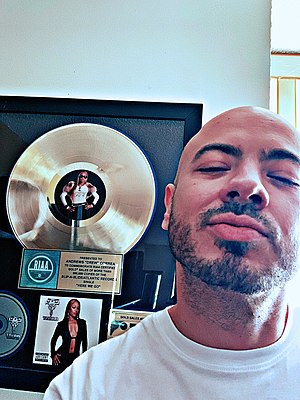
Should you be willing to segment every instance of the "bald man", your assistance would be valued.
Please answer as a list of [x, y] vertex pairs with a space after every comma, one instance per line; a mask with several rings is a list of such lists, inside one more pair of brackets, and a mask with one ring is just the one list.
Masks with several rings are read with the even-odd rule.
[[178, 300], [176, 305], [146, 318], [128, 333], [94, 347], [74, 362], [73, 366], [53, 380], [44, 399], [113, 399], [121, 395], [126, 399], [231, 399], [300, 399], [300, 313], [287, 303], [286, 288], [298, 269], [300, 240], [299, 224], [300, 196], [300, 137], [298, 132], [284, 120], [267, 110], [253, 107], [240, 107], [221, 114], [206, 124], [184, 149], [174, 183], [167, 185], [165, 192], [165, 212], [162, 227], [169, 232], [170, 246], [176, 261]]

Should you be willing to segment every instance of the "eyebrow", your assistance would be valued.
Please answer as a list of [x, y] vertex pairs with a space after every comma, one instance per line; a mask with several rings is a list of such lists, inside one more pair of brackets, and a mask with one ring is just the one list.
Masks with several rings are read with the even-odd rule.
[[241, 158], [242, 156], [242, 151], [236, 147], [231, 145], [220, 143], [212, 143], [214, 144], [210, 144], [206, 145], [197, 151], [193, 159], [193, 162], [197, 160], [204, 154], [208, 152], [214, 151], [218, 151], [232, 156], [237, 158]]
[[287, 150], [283, 149], [274, 149], [268, 152], [266, 151], [262, 151], [261, 154], [260, 161], [264, 161], [281, 160], [288, 160], [300, 165], [300, 158], [291, 152]]

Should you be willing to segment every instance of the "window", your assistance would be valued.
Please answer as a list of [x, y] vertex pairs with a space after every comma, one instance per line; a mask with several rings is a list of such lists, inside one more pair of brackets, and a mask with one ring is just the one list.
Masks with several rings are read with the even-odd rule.
[[271, 40], [271, 71], [270, 94], [270, 109], [286, 118], [296, 127], [300, 129], [300, 28], [298, 20], [300, 9], [300, 2], [297, 0], [272, 0], [272, 17]]
[[[270, 94], [270, 109], [275, 112], [281, 115], [288, 120], [296, 127], [300, 130], [300, 26], [299, 22], [300, 4], [299, 0], [272, 0], [272, 17], [271, 40], [271, 71]], [[300, 295], [299, 291], [300, 283], [300, 271], [297, 278], [292, 281], [290, 285], [289, 295], [295, 305], [300, 307]]]
[[300, 128], [300, 55], [293, 55], [271, 54], [271, 71], [270, 94], [270, 109], [275, 112], [281, 115], [291, 122], [295, 127]]

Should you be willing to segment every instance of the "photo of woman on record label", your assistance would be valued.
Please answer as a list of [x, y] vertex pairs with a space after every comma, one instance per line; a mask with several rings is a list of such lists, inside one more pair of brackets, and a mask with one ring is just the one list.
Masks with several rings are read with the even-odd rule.
[[[70, 365], [80, 354], [80, 349], [83, 352], [87, 350], [87, 327], [85, 319], [79, 319], [80, 311], [80, 302], [76, 299], [71, 299], [67, 304], [63, 320], [58, 322], [51, 340], [51, 351], [52, 365], [58, 366], [60, 369], [64, 369]], [[62, 343], [57, 350], [55, 349], [57, 341], [60, 336], [62, 340]]]

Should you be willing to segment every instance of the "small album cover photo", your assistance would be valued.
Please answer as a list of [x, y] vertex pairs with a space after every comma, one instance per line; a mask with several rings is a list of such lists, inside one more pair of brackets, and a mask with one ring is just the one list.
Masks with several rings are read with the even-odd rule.
[[131, 328], [135, 326], [147, 316], [153, 313], [148, 311], [125, 310], [119, 309], [111, 309], [110, 316], [110, 320], [107, 339], [109, 339], [120, 335], [126, 332]]
[[59, 297], [51, 295], [47, 296], [41, 295], [40, 300], [34, 351], [33, 360], [34, 364], [52, 365], [56, 369], [62, 370], [69, 366], [80, 354], [99, 343], [99, 339], [102, 303], [102, 299], [93, 299], [74, 297]]

